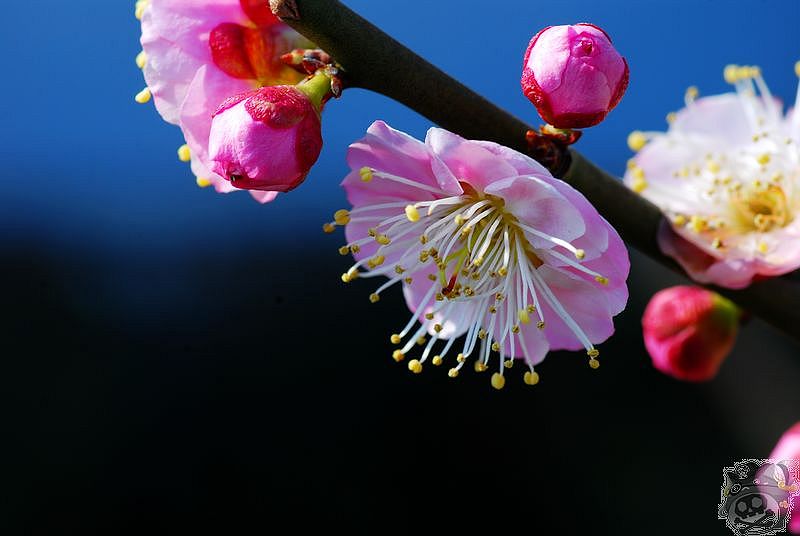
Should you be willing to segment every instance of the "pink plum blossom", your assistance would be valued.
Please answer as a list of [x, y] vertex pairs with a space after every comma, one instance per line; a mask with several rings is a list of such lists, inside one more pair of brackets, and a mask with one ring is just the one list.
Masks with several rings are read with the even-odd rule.
[[790, 471], [791, 481], [786, 481], [785, 476], [780, 473], [775, 474], [778, 486], [791, 494], [788, 501], [792, 503], [788, 528], [791, 534], [800, 534], [800, 489], [797, 488], [800, 484], [800, 462], [800, 421], [783, 434], [770, 455], [770, 459], [777, 463], [786, 462], [794, 462], [786, 464]]
[[735, 86], [736, 92], [695, 99], [697, 89], [687, 90], [686, 107], [671, 116], [672, 121], [667, 132], [633, 132], [628, 140], [631, 148], [640, 152], [630, 161], [625, 177], [626, 185], [660, 207], [667, 218], [658, 238], [662, 251], [677, 260], [695, 281], [742, 289], [756, 279], [788, 273], [800, 267], [800, 115], [783, 116], [781, 104], [772, 97], [757, 68], [730, 66], [724, 70], [726, 79]]
[[[228, 97], [264, 86], [296, 83], [304, 76], [279, 61], [281, 55], [295, 48], [307, 46], [307, 41], [273, 16], [266, 1], [254, 0], [141, 0], [137, 5], [137, 13], [142, 19], [142, 62], [145, 79], [158, 111], [166, 121], [180, 126], [187, 143], [179, 152], [182, 159], [191, 159], [191, 167], [201, 186], [213, 184], [219, 193], [238, 190], [213, 170], [208, 148], [213, 113]], [[278, 193], [269, 191], [250, 191], [259, 202], [271, 201]]]
[[215, 113], [210, 134], [209, 155], [213, 163], [213, 171], [232, 182], [235, 186], [246, 189], [285, 192], [297, 187], [304, 179], [320, 153], [322, 142], [319, 112], [306, 94], [295, 86], [270, 86], [232, 97], [225, 101]]
[[620, 101], [628, 85], [629, 71], [626, 61], [614, 48], [608, 35], [601, 29], [591, 24], [582, 23], [574, 25], [551, 26], [542, 30], [532, 38], [525, 54], [521, 84], [524, 93], [535, 106], [544, 120], [558, 128], [583, 128], [599, 124]]
[[655, 367], [662, 372], [675, 378], [688, 381], [704, 381], [712, 379], [734, 345], [741, 315], [739, 309], [731, 302], [718, 294], [702, 288], [689, 286], [678, 286], [665, 289], [655, 294], [649, 302], [642, 319], [644, 342]]
[[[627, 301], [628, 254], [619, 236], [578, 191], [552, 176], [542, 165], [522, 154], [491, 142], [466, 140], [441, 128], [429, 129], [424, 143], [379, 121], [370, 126], [365, 137], [350, 146], [347, 158], [351, 170], [342, 183], [353, 209], [337, 211], [334, 224], [325, 224], [329, 231], [337, 224], [346, 226], [347, 243], [339, 253], [352, 253], [357, 262], [341, 277], [346, 283], [356, 278], [388, 277], [369, 297], [374, 303], [388, 287], [401, 282], [406, 302], [412, 314], [406, 326], [390, 337], [393, 343], [402, 345], [392, 355], [398, 362], [420, 343], [420, 357], [407, 363], [411, 372], [419, 372], [429, 357], [435, 366], [454, 359], [448, 375], [455, 378], [466, 361], [472, 357], [476, 370], [485, 371], [493, 354], [499, 363], [490, 383], [499, 390], [505, 383], [503, 372], [519, 357], [527, 367], [523, 381], [534, 385], [540, 378], [534, 369], [551, 349], [586, 350], [592, 368], [599, 366], [595, 345], [607, 339], [614, 331], [612, 317], [622, 311]], [[461, 348], [451, 351], [458, 336], [465, 335]]]

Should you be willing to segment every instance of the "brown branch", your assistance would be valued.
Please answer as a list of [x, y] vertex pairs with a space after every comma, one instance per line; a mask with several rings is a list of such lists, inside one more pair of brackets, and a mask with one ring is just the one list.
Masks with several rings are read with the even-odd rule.
[[[467, 138], [490, 140], [527, 153], [526, 131], [532, 127], [498, 107], [449, 76], [395, 40], [336, 0], [269, 0], [273, 11], [292, 27], [332, 55], [345, 70], [348, 85], [372, 90], [402, 103], [443, 127]], [[582, 192], [606, 219], [615, 227], [626, 242], [661, 263], [685, 275], [675, 262], [661, 253], [655, 239], [662, 217], [657, 207], [626, 188], [621, 181], [600, 169], [572, 149], [572, 163], [563, 179]], [[758, 282], [743, 290], [736, 291], [711, 287], [795, 339], [800, 340], [800, 279], [788, 276]]]

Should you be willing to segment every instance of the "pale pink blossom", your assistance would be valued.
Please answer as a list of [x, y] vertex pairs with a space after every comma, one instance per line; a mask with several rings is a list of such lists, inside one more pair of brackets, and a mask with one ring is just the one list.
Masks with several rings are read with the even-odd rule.
[[796, 114], [783, 115], [781, 103], [772, 97], [757, 68], [729, 66], [725, 71], [726, 79], [735, 85], [736, 92], [695, 99], [696, 88], [687, 91], [686, 107], [674, 114], [668, 132], [634, 132], [628, 140], [633, 150], [640, 150], [630, 163], [624, 178], [627, 185], [660, 207], [668, 220], [658, 237], [662, 251], [677, 260], [694, 280], [732, 288], [742, 288], [759, 278], [784, 274], [800, 268], [800, 117]]
[[[618, 234], [577, 191], [554, 177], [537, 162], [517, 152], [491, 142], [466, 140], [441, 128], [430, 129], [423, 143], [378, 121], [369, 126], [366, 137], [350, 146], [347, 158], [351, 171], [342, 183], [353, 209], [336, 212], [335, 223], [346, 226], [347, 243], [339, 253], [352, 253], [357, 261], [341, 278], [346, 282], [357, 278], [388, 277], [369, 297], [375, 302], [388, 287], [400, 283], [412, 315], [406, 326], [390, 337], [393, 343], [403, 345], [392, 354], [398, 362], [420, 343], [419, 357], [408, 362], [411, 370], [418, 373], [429, 357], [435, 366], [451, 360], [450, 376], [455, 378], [466, 361], [472, 358], [478, 371], [487, 369], [491, 356], [497, 356], [497, 371], [492, 377], [492, 385], [500, 389], [505, 383], [503, 372], [519, 357], [528, 368], [523, 379], [530, 385], [539, 381], [534, 368], [551, 349], [586, 350], [593, 368], [599, 366], [595, 345], [607, 339], [614, 331], [612, 318], [624, 308], [628, 295], [626, 280], [629, 268], [628, 254]], [[465, 342], [450, 352], [462, 334]], [[336, 224], [325, 224], [329, 232]]]
[[[180, 152], [182, 159], [190, 158], [192, 170], [201, 185], [213, 184], [219, 193], [238, 190], [213, 171], [208, 149], [212, 115], [222, 102], [231, 96], [263, 86], [296, 83], [304, 76], [280, 62], [281, 55], [295, 48], [307, 46], [307, 41], [272, 15], [267, 2], [258, 0], [140, 0], [136, 10], [142, 21], [142, 62], [145, 79], [158, 111], [166, 121], [180, 126], [186, 140], [186, 146]], [[265, 191], [250, 191], [259, 202], [271, 201], [278, 193]]]
[[614, 48], [608, 35], [601, 29], [591, 24], [582, 23], [574, 25], [551, 26], [542, 30], [531, 39], [525, 55], [521, 82], [524, 93], [535, 106], [544, 120], [557, 128], [582, 128], [592, 126], [602, 121], [621, 99], [628, 85], [629, 71], [626, 61]]
[[737, 335], [741, 313], [732, 302], [713, 292], [699, 287], [677, 286], [662, 290], [654, 295], [648, 304], [642, 319], [643, 336], [646, 347], [655, 367], [662, 372], [677, 379], [689, 381], [708, 381], [716, 375], [720, 366], [733, 347]]

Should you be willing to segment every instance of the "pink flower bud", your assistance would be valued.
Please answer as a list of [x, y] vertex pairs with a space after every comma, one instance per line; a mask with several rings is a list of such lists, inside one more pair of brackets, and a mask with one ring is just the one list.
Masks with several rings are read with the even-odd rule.
[[740, 311], [732, 302], [713, 292], [701, 288], [689, 286], [677, 286], [662, 290], [653, 296], [643, 315], [642, 322], [645, 345], [657, 369], [680, 380], [693, 381], [711, 380], [716, 374], [722, 362], [733, 347], [741, 315]]
[[[798, 422], [783, 434], [769, 457], [777, 463], [784, 461], [794, 460], [800, 463], [800, 422]], [[797, 493], [797, 488], [791, 489], [792, 486], [800, 486], [800, 470], [796, 465], [790, 469], [790, 474], [788, 479], [781, 478], [778, 474], [778, 481], [785, 480], [782, 484], [785, 491], [792, 491], [790, 501], [794, 503], [791, 516], [788, 527], [791, 534], [800, 534], [800, 493]]]
[[582, 128], [597, 125], [620, 100], [628, 85], [629, 73], [628, 65], [612, 45], [609, 37], [603, 30], [591, 24], [582, 23], [574, 25], [551, 26], [542, 30], [533, 37], [526, 51], [521, 82], [524, 93], [535, 106], [544, 120], [557, 128]]
[[318, 109], [306, 93], [294, 86], [271, 86], [236, 95], [223, 102], [214, 114], [209, 139], [209, 152], [213, 165], [213, 171], [231, 182], [236, 188], [285, 192], [297, 187], [304, 179], [319, 155], [322, 145], [320, 117]]

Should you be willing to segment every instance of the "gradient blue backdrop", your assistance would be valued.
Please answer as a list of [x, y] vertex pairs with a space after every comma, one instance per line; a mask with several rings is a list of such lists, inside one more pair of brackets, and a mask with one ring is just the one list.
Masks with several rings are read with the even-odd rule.
[[[493, 393], [486, 378], [466, 373], [456, 384], [434, 370], [413, 379], [389, 359], [388, 333], [408, 319], [397, 294], [371, 306], [365, 286], [343, 287], [337, 277], [347, 261], [335, 252], [341, 239], [322, 234], [321, 226], [345, 201], [338, 184], [345, 173], [345, 150], [376, 118], [421, 137], [430, 122], [382, 96], [352, 89], [324, 111], [324, 151], [304, 185], [264, 207], [244, 193], [224, 195], [199, 188], [175, 151], [183, 142], [177, 128], [162, 122], [152, 106], [132, 101], [145, 82], [134, 63], [140, 35], [131, 0], [29, 0], [4, 3], [3, 54], [0, 215], [0, 355], [0, 394], [11, 394], [2, 445], [22, 452], [3, 456], [0, 527], [11, 517], [33, 527], [54, 524], [46, 534], [85, 534], [87, 524], [120, 534], [118, 519], [151, 525], [159, 515], [181, 527], [189, 520], [272, 524], [273, 516], [303, 522], [309, 519], [408, 520], [418, 504], [452, 520], [451, 509], [472, 510], [461, 520], [510, 521], [558, 522], [563, 513], [578, 531], [594, 525], [596, 532], [666, 534], [729, 534], [715, 515], [722, 466], [740, 458], [765, 456], [779, 435], [800, 417], [800, 375], [796, 346], [756, 320], [747, 327], [716, 381], [698, 386], [674, 381], [654, 371], [642, 348], [639, 317], [652, 291], [677, 279], [651, 262], [634, 255], [629, 308], [616, 319], [617, 335], [602, 346], [606, 359], [598, 375], [577, 354], [553, 355], [542, 365], [543, 383], [529, 391], [516, 376], [502, 394]], [[610, 172], [621, 173], [629, 154], [625, 139], [631, 129], [664, 129], [666, 113], [681, 106], [686, 86], [697, 85], [704, 95], [728, 90], [720, 75], [726, 63], [759, 64], [775, 94], [793, 102], [797, 81], [799, 1], [694, 1], [508, 0], [504, 2], [351, 0], [345, 3], [448, 72], [523, 119], [539, 121], [517, 85], [524, 51], [531, 36], [545, 25], [589, 21], [606, 28], [631, 66], [631, 83], [624, 100], [603, 124], [586, 132], [579, 149]], [[481, 445], [485, 464], [475, 459], [472, 446]], [[473, 497], [488, 505], [473, 509]]]

